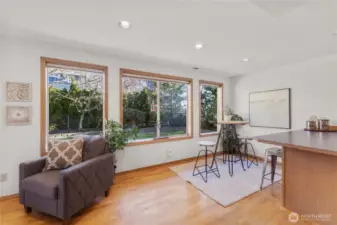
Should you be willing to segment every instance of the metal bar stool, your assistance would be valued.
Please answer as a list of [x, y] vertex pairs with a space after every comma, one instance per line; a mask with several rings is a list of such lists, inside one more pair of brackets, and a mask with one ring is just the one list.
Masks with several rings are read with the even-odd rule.
[[[203, 150], [199, 151], [195, 165], [193, 172], [193, 176], [195, 176], [200, 175], [205, 182], [207, 183], [208, 172], [209, 173], [214, 173], [219, 179], [220, 177], [220, 175], [218, 167], [216, 160], [216, 149], [215, 152], [208, 150], [208, 147], [214, 147], [216, 144], [214, 142], [208, 141], [199, 141], [198, 144], [205, 147], [205, 150]], [[200, 166], [198, 166], [198, 162], [202, 152], [205, 152], [205, 164]], [[208, 165], [208, 153], [211, 153], [212, 157], [211, 155], [212, 159], [211, 166]], [[198, 169], [202, 167], [204, 167], [204, 171], [201, 171]], [[205, 176], [203, 175], [205, 172]], [[198, 171], [197, 173], [195, 172]]]
[[[251, 141], [254, 139], [250, 137], [243, 137], [239, 139], [242, 141], [243, 141], [244, 145], [243, 144], [244, 148], [244, 154], [246, 157], [247, 168], [250, 168], [253, 163], [255, 165], [258, 166], [258, 161], [255, 151], [254, 147], [251, 142], [247, 142], [250, 141]], [[252, 146], [251, 147], [253, 154], [253, 159], [251, 160], [249, 160], [248, 147], [248, 146]]]
[[[273, 147], [274, 148], [270, 148], [266, 149], [265, 153], [264, 164], [262, 172], [262, 177], [261, 181], [260, 190], [262, 190], [264, 179], [270, 180], [273, 184], [274, 182], [274, 178], [275, 174], [282, 176], [274, 171], [276, 171], [277, 157], [279, 157], [282, 159], [283, 154], [283, 150], [282, 149]], [[268, 162], [268, 157], [270, 156], [271, 158], [271, 172], [266, 174], [265, 175]], [[271, 175], [271, 178], [269, 179], [265, 177], [269, 175]]]

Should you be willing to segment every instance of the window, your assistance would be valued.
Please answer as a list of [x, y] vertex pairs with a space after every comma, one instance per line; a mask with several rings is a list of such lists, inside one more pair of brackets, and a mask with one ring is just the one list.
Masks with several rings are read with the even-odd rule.
[[140, 71], [121, 69], [121, 119], [124, 129], [130, 129], [137, 128], [138, 132], [136, 140], [129, 140], [129, 145], [147, 144], [152, 143], [192, 138], [192, 79], [144, 72]]
[[41, 155], [45, 155], [47, 151], [47, 144], [49, 139], [72, 139], [75, 135], [84, 134], [98, 135], [102, 134], [104, 121], [107, 117], [107, 94], [106, 90], [107, 80], [107, 67], [56, 59], [45, 58], [41, 58], [41, 151]]
[[200, 104], [199, 119], [200, 127], [199, 125], [200, 136], [204, 136], [215, 135], [218, 131], [219, 127], [216, 121], [222, 120], [223, 102], [223, 84], [214, 82], [206, 81], [200, 81], [199, 84], [200, 99], [199, 100]]

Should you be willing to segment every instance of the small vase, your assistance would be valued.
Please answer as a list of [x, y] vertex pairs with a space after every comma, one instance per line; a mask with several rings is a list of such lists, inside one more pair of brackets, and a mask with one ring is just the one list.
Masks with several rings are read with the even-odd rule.
[[224, 121], [226, 122], [231, 121], [232, 115], [224, 115]]

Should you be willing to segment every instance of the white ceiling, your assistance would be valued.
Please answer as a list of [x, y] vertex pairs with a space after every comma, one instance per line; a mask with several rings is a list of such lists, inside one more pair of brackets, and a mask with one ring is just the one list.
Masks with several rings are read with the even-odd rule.
[[[56, 0], [0, 0], [0, 26], [7, 27], [1, 31], [11, 32], [20, 31], [20, 35], [28, 34], [46, 39], [57, 40], [67, 43], [76, 43], [91, 46], [112, 53], [117, 53], [152, 59], [158, 59], [211, 69], [232, 75], [247, 74], [337, 52], [337, 35], [332, 35], [337, 29], [337, 0]], [[133, 27], [129, 30], [120, 29], [117, 23], [121, 20], [129, 20]], [[197, 51], [194, 47], [196, 42], [202, 42], [205, 47]], [[249, 63], [242, 63], [241, 58], [250, 58]]]

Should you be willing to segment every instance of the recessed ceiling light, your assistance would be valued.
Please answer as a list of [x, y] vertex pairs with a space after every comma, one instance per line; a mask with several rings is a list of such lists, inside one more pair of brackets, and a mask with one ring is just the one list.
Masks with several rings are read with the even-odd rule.
[[245, 58], [240, 61], [244, 62], [248, 62], [249, 60], [249, 58]]
[[196, 43], [195, 48], [198, 50], [202, 48], [203, 48], [203, 44], [201, 43]]
[[199, 70], [199, 68], [197, 67], [193, 67], [193, 70]]
[[131, 27], [131, 23], [127, 21], [120, 21], [119, 24], [120, 27], [126, 29], [130, 29]]

